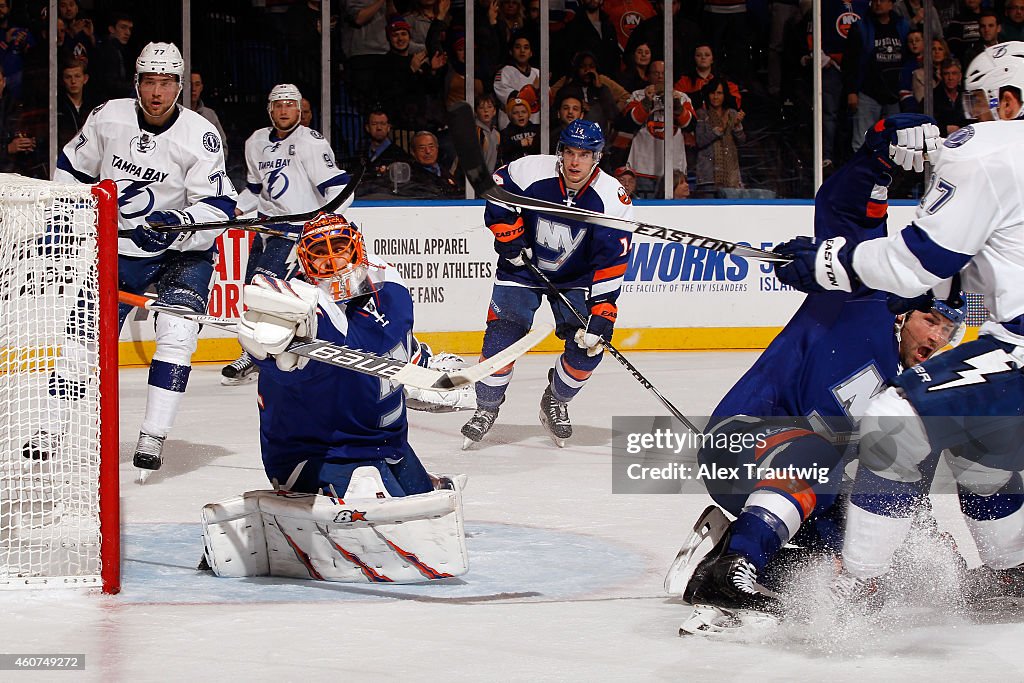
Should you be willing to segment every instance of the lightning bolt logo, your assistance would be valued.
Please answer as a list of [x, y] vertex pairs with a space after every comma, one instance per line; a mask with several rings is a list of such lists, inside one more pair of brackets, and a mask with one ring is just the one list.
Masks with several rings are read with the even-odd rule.
[[[127, 219], [131, 219], [148, 215], [153, 209], [155, 203], [155, 199], [152, 190], [147, 187], [155, 181], [150, 180], [144, 181], [136, 180], [118, 181], [119, 187], [118, 204], [122, 216]], [[148, 195], [144, 208], [138, 211], [127, 212], [122, 209], [138, 197], [144, 195]], [[141, 202], [135, 202], [136, 206]]]
[[268, 174], [266, 186], [268, 193], [272, 199], [278, 199], [286, 192], [289, 186], [289, 181], [287, 176], [282, 172], [283, 168], [275, 168]]
[[939, 385], [931, 386], [926, 390], [930, 392], [987, 382], [987, 376], [1010, 371], [1016, 371], [1016, 367], [1010, 356], [1003, 351], [997, 349], [973, 358], [966, 359], [962, 362], [974, 369], [965, 369], [957, 370], [958, 378]]

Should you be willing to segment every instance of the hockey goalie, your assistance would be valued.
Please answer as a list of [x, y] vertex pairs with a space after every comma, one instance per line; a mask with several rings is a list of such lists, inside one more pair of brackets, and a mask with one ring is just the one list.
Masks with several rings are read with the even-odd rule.
[[296, 248], [305, 279], [282, 280], [258, 274], [243, 290], [244, 312], [238, 326], [239, 341], [260, 367], [258, 391], [262, 459], [274, 491], [256, 491], [203, 508], [205, 563], [219, 576], [273, 575], [334, 581], [411, 582], [456, 577], [468, 570], [461, 502], [461, 477], [431, 477], [408, 442], [406, 408], [401, 385], [287, 352], [294, 337], [321, 339], [405, 361], [430, 352], [423, 344], [413, 349], [413, 307], [410, 293], [394, 269], [367, 253], [361, 233], [341, 215], [323, 214], [305, 224]]

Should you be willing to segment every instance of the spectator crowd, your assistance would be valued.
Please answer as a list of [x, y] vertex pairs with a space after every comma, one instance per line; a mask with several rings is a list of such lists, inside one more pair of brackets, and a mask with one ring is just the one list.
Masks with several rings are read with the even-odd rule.
[[[465, 98], [467, 39], [474, 43], [473, 91], [480, 144], [491, 169], [542, 149], [542, 139], [553, 153], [560, 130], [579, 117], [599, 123], [608, 142], [601, 163], [640, 198], [665, 198], [665, 120], [672, 115], [670, 198], [810, 195], [813, 153], [810, 147], [811, 19], [809, 0], [708, 0], [667, 4], [662, 0], [571, 0], [553, 3], [550, 18], [549, 129], [541, 130], [540, 0], [474, 0], [473, 26], [466, 27], [464, 7], [449, 0], [336, 0], [330, 4], [331, 88], [358, 126], [332, 128], [341, 163], [360, 157], [370, 168], [360, 196], [459, 198], [465, 186], [444, 119], [448, 106]], [[930, 110], [946, 136], [968, 123], [963, 110], [962, 83], [970, 61], [991, 44], [1024, 38], [1024, 0], [934, 0], [926, 11], [923, 0], [822, 0], [823, 172], [832, 172], [862, 143], [867, 126], [888, 113]], [[134, 97], [134, 61], [139, 45], [132, 4], [59, 0], [56, 38], [59, 65], [58, 146], [72, 139], [93, 107], [110, 98]], [[49, 96], [46, 3], [40, 0], [0, 0], [0, 171], [49, 176], [45, 142]], [[303, 93], [303, 124], [317, 125], [322, 24], [319, 0], [269, 0], [263, 3], [228, 3], [236, 14], [259, 14], [271, 28], [266, 35], [287, 45], [287, 60], [271, 82], [296, 82]], [[188, 104], [225, 133], [226, 151], [249, 135], [233, 121], [231, 83], [215, 70], [204, 70], [204, 43], [195, 41]], [[666, 93], [663, 29], [666, 10], [673, 20], [673, 89]], [[784, 177], [802, 172], [800, 180], [787, 184]], [[267, 95], [248, 92], [251, 102]]]

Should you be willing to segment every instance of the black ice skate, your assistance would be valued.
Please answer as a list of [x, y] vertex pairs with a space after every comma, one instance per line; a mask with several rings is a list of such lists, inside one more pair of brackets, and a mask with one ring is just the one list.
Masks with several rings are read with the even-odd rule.
[[139, 469], [139, 483], [144, 483], [152, 471], [159, 470], [162, 464], [162, 453], [165, 437], [153, 436], [141, 431], [132, 464]]
[[483, 408], [477, 408], [472, 416], [466, 424], [462, 427], [461, 432], [465, 438], [462, 449], [465, 450], [473, 443], [479, 442], [489, 431], [493, 425], [498, 415], [498, 409], [490, 410]]
[[760, 585], [757, 581], [757, 571], [753, 564], [741, 554], [726, 551], [731, 533], [727, 533], [713, 550], [698, 564], [683, 593], [683, 601], [694, 606], [693, 614], [680, 626], [680, 636], [695, 634], [710, 635], [729, 632], [737, 632], [742, 628], [746, 630], [773, 627], [777, 625], [782, 614], [782, 608], [778, 595]]
[[549, 383], [541, 397], [539, 418], [542, 425], [548, 432], [557, 447], [564, 448], [566, 440], [572, 436], [572, 427], [568, 412], [568, 404], [558, 401], [554, 396], [551, 390], [551, 382], [554, 370], [549, 370], [548, 377]]
[[233, 386], [251, 383], [258, 378], [259, 367], [255, 365], [253, 358], [247, 352], [243, 351], [241, 355], [234, 361], [228, 365], [223, 367], [221, 373], [222, 375], [221, 384], [227, 386]]
[[23, 446], [22, 454], [24, 458], [32, 460], [45, 461], [50, 460], [57, 451], [58, 443], [58, 435], [47, 431], [42, 430], [33, 434]]

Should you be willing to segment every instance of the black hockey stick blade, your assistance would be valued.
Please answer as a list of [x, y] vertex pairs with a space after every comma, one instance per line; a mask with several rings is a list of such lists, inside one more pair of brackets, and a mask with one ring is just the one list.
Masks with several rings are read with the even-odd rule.
[[768, 261], [789, 262], [788, 258], [761, 249], [674, 229], [612, 216], [589, 210], [535, 199], [515, 194], [497, 185], [485, 164], [482, 151], [477, 140], [474, 113], [466, 102], [455, 104], [449, 111], [449, 126], [452, 131], [452, 139], [464, 172], [479, 197], [494, 203], [564, 216], [582, 222], [617, 229], [668, 241], [743, 257]]
[[[350, 181], [336, 197], [317, 209], [310, 211], [271, 217], [254, 217], [243, 219], [238, 218], [222, 221], [216, 221], [189, 225], [155, 226], [160, 232], [175, 233], [234, 228], [283, 237], [294, 236], [294, 233], [265, 227], [267, 224], [304, 222], [312, 219], [321, 213], [330, 213], [339, 207], [351, 197], [365, 173], [366, 165], [360, 165], [350, 177]], [[119, 237], [129, 237], [133, 233], [132, 229], [118, 231]]]

